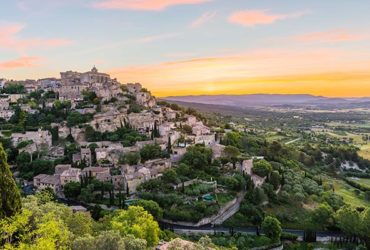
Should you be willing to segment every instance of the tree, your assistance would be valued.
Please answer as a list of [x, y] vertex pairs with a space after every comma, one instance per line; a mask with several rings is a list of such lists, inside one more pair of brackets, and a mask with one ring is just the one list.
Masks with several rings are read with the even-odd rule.
[[64, 185], [64, 196], [65, 194], [66, 198], [70, 198], [75, 199], [80, 195], [81, 191], [81, 184], [77, 182], [69, 182]]
[[90, 236], [92, 235], [88, 235], [81, 237], [77, 238], [72, 244], [72, 250], [88, 250], [92, 249], [97, 250], [145, 250], [147, 249], [147, 245], [145, 240], [137, 239], [134, 236], [130, 235], [122, 238], [118, 231], [104, 231], [95, 237]]
[[160, 158], [162, 157], [162, 153], [161, 148], [158, 144], [147, 144], [149, 145], [145, 145], [140, 151], [140, 154], [142, 162], [148, 161], [148, 160]]
[[10, 217], [6, 220], [2, 220], [0, 224], [0, 230], [2, 233], [2, 239], [5, 239], [5, 249], [66, 249], [69, 244], [71, 234], [66, 225], [59, 216], [52, 212], [48, 212], [40, 211], [41, 207], [36, 204], [33, 204], [33, 211], [29, 209], [22, 209], [22, 211], [14, 216]]
[[78, 212], [74, 213], [70, 213], [69, 216], [65, 216], [65, 218], [63, 218], [65, 221], [67, 225], [69, 230], [72, 232], [75, 237], [80, 236], [82, 236], [88, 234], [92, 234], [93, 221], [90, 215], [90, 214], [85, 213], [81, 212]]
[[335, 217], [337, 223], [339, 228], [344, 232], [347, 234], [352, 235], [359, 235], [359, 234], [361, 230], [361, 220], [359, 212], [354, 208], [350, 206], [346, 205], [341, 208], [336, 212]]
[[232, 162], [234, 167], [237, 161], [237, 159], [240, 154], [240, 153], [239, 149], [234, 146], [230, 145], [227, 145], [224, 150], [224, 154], [229, 161]]
[[239, 148], [241, 148], [241, 137], [239, 133], [235, 132], [230, 132], [226, 134], [222, 141], [224, 145], [228, 145], [233, 146]]
[[141, 239], [145, 239], [150, 247], [157, 245], [159, 241], [159, 235], [160, 231], [158, 223], [154, 220], [152, 215], [139, 206], [131, 206], [126, 210], [117, 210], [111, 221], [113, 229], [120, 231], [121, 236], [133, 235], [137, 238]]
[[21, 208], [21, 200], [20, 193], [14, 179], [7, 162], [7, 156], [1, 143], [0, 146], [0, 219], [12, 216], [19, 212]]
[[263, 220], [263, 221], [261, 226], [262, 230], [268, 238], [269, 237], [272, 241], [276, 242], [279, 242], [280, 238], [282, 232], [281, 225], [280, 221], [274, 217], [268, 216]]
[[370, 250], [370, 208], [366, 208], [361, 214], [361, 233], [362, 239], [363, 237], [366, 244], [368, 250], [369, 248]]
[[268, 161], [264, 160], [260, 160], [260, 161], [255, 162], [253, 168], [252, 167], [253, 173], [254, 173], [259, 176], [263, 177], [267, 176], [271, 173], [272, 169], [272, 167], [270, 163]]
[[137, 152], [130, 152], [125, 154], [120, 157], [119, 162], [120, 164], [124, 164], [135, 165], [139, 163], [140, 159], [140, 154]]
[[138, 206], [142, 207], [152, 215], [157, 221], [162, 219], [163, 215], [163, 209], [159, 206], [157, 202], [150, 200], [138, 200], [134, 202], [135, 207], [136, 206]]
[[209, 166], [211, 165], [212, 159], [212, 150], [209, 148], [202, 146], [198, 145], [196, 146], [192, 146], [187, 148], [187, 152], [184, 155], [181, 161], [181, 162], [186, 164], [194, 168], [199, 169], [206, 169], [208, 165]]
[[169, 183], [176, 183], [177, 179], [178, 179], [176, 171], [173, 169], [169, 169], [167, 170], [163, 173], [162, 179], [166, 182]]
[[192, 127], [189, 125], [186, 124], [182, 126], [182, 129], [184, 133], [188, 134], [192, 134]]
[[252, 202], [257, 205], [258, 205], [262, 203], [268, 199], [268, 198], [263, 189], [258, 187], [254, 189], [252, 195]]
[[69, 128], [70, 126], [70, 128], [80, 124], [86, 122], [86, 120], [84, 116], [77, 112], [73, 112], [69, 113], [69, 114], [67, 118], [67, 124]]
[[269, 181], [273, 186], [276, 191], [279, 187], [281, 182], [281, 178], [278, 171], [273, 171], [271, 174], [270, 179], [269, 177]]
[[331, 223], [331, 220], [333, 216], [333, 209], [326, 203], [322, 203], [314, 210], [313, 211], [311, 215], [312, 222], [317, 225], [320, 225], [322, 228], [323, 229]]

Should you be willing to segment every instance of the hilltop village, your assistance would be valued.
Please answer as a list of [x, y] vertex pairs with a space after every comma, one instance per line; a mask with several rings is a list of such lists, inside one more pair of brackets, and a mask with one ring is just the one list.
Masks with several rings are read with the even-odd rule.
[[[15, 176], [22, 179], [25, 186], [32, 186], [36, 190], [50, 188], [60, 197], [65, 197], [64, 188], [69, 182], [80, 183], [89, 178], [112, 185], [112, 193], [119, 192], [125, 193], [129, 197], [135, 194], [138, 186], [143, 182], [160, 177], [163, 173], [181, 160], [188, 147], [201, 144], [212, 150], [212, 157], [217, 158], [221, 156], [225, 147], [219, 143], [222, 134], [204, 124], [194, 110], [181, 110], [177, 105], [161, 104], [139, 83], [122, 84], [105, 73], [101, 73], [94, 67], [89, 72], [83, 73], [69, 71], [60, 73], [61, 78], [49, 78], [37, 80], [13, 81], [1, 80], [0, 118], [6, 121], [1, 128], [1, 137], [9, 138], [14, 149], [18, 150], [17, 165]], [[25, 126], [24, 116], [27, 112], [29, 119], [35, 119], [33, 127]], [[11, 133], [7, 132], [6, 123], [16, 124]], [[243, 165], [251, 164], [251, 160]]]

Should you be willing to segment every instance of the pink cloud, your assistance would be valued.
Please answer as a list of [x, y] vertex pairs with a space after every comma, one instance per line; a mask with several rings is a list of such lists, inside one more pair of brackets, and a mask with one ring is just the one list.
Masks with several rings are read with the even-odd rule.
[[272, 14], [265, 10], [246, 10], [242, 11], [234, 12], [229, 18], [230, 23], [238, 24], [244, 26], [252, 27], [258, 25], [262, 25], [271, 24], [277, 21], [292, 18], [296, 18], [304, 15], [306, 13], [304, 12], [295, 13], [287, 14]]
[[21, 24], [13, 24], [1, 25], [0, 23], [0, 48], [11, 49], [15, 49], [15, 50], [23, 52], [30, 49], [35, 48], [50, 48], [63, 46], [71, 44], [71, 41], [66, 39], [52, 39], [30, 38], [20, 38], [19, 33], [26, 27]]
[[0, 62], [0, 69], [7, 69], [26, 68], [33, 67], [42, 59], [38, 57], [22, 57], [8, 61]]
[[350, 33], [349, 31], [342, 29], [336, 29], [338, 30], [333, 30], [321, 32], [309, 33], [294, 37], [294, 40], [302, 42], [317, 42], [332, 43], [339, 42], [358, 41], [363, 40], [367, 38], [367, 37], [362, 35]]
[[154, 11], [158, 11], [163, 10], [169, 7], [177, 5], [188, 5], [199, 4], [207, 2], [212, 0], [103, 0], [92, 5], [96, 8], [103, 9], [122, 9], [135, 10]]
[[193, 28], [196, 28], [201, 26], [209, 22], [214, 19], [217, 14], [217, 12], [215, 11], [211, 12], [207, 12], [203, 14], [198, 18], [192, 22], [190, 26]]

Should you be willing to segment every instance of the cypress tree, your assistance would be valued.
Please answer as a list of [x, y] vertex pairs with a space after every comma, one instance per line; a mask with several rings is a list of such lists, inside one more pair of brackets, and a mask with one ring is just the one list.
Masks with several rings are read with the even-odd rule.
[[171, 137], [169, 135], [168, 139], [167, 150], [170, 155], [172, 152], [172, 146], [170, 145], [172, 145], [171, 141]]
[[0, 144], [0, 219], [3, 219], [5, 217], [9, 217], [14, 215], [21, 210], [21, 198], [20, 193], [14, 179], [7, 162], [7, 156], [1, 143]]

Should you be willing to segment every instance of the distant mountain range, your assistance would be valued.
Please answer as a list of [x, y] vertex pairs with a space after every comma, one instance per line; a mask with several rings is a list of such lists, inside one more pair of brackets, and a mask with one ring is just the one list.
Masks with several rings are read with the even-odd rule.
[[370, 97], [358, 98], [330, 98], [326, 97], [302, 94], [251, 94], [247, 95], [210, 95], [188, 96], [174, 96], [163, 98], [162, 99], [169, 101], [205, 104], [229, 106], [244, 107], [269, 106], [287, 106], [285, 105], [301, 106], [336, 105], [354, 105], [352, 104], [363, 105], [370, 104]]

